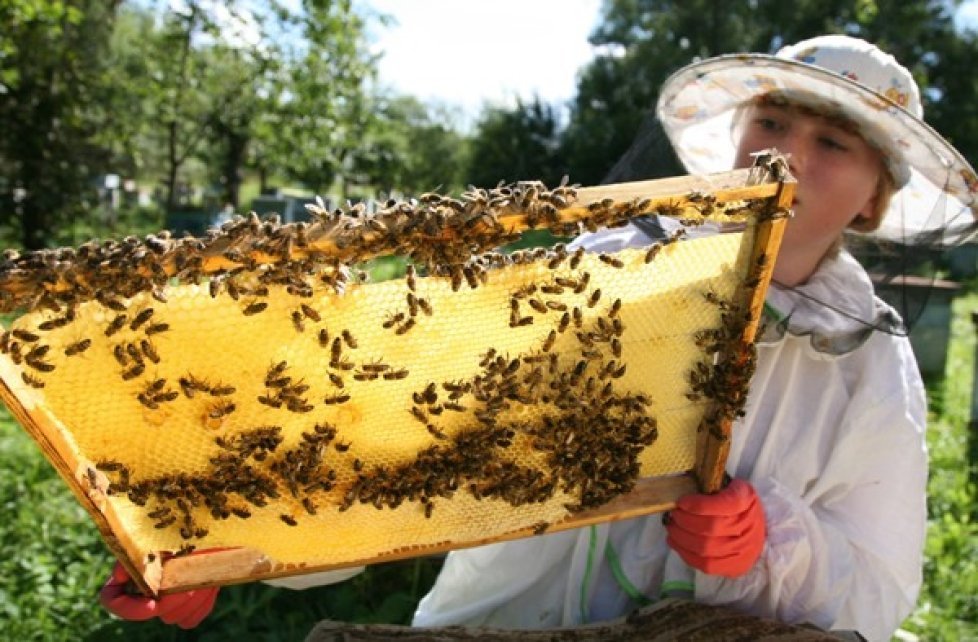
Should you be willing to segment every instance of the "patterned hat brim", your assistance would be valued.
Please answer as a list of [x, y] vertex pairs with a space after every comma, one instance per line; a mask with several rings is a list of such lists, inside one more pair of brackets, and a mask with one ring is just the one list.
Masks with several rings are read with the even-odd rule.
[[677, 154], [690, 173], [705, 174], [726, 171], [733, 167], [737, 144], [734, 139], [733, 120], [737, 108], [762, 95], [773, 94], [799, 98], [826, 113], [843, 115], [859, 126], [864, 137], [879, 150], [900, 188], [895, 194], [883, 226], [874, 235], [900, 241], [916, 238], [931, 238], [947, 232], [945, 242], [958, 242], [973, 229], [978, 211], [978, 178], [968, 161], [934, 129], [889, 98], [857, 82], [825, 68], [790, 59], [761, 54], [733, 54], [696, 62], [676, 72], [664, 83], [655, 111]]

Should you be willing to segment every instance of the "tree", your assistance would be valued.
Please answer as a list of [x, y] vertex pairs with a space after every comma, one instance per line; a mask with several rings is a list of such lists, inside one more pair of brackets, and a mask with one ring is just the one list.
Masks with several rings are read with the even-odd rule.
[[32, 250], [46, 246], [56, 228], [86, 214], [95, 198], [91, 183], [105, 153], [94, 143], [93, 132], [105, 126], [108, 115], [96, 109], [103, 90], [103, 60], [119, 0], [14, 0], [0, 4], [0, 169], [3, 177], [0, 222], [18, 228], [23, 246]]
[[298, 44], [284, 51], [285, 62], [276, 80], [275, 88], [260, 127], [261, 144], [255, 162], [260, 168], [278, 168], [288, 177], [303, 183], [312, 190], [325, 191], [338, 179], [345, 195], [347, 182], [357, 179], [355, 158], [373, 118], [366, 82], [375, 75], [375, 59], [368, 51], [364, 37], [364, 21], [352, 8], [350, 0], [303, 0], [302, 11], [296, 15], [281, 11], [284, 22], [299, 30]]
[[[773, 53], [784, 44], [825, 33], [848, 33], [877, 43], [911, 68], [922, 87], [936, 89], [924, 95], [931, 121], [952, 139], [975, 140], [971, 129], [974, 119], [965, 118], [978, 96], [966, 59], [974, 53], [974, 36], [962, 36], [954, 31], [952, 16], [953, 3], [936, 0], [805, 0], [789, 3], [772, 0], [742, 0], [736, 3], [717, 0], [608, 0], [590, 42], [603, 50], [582, 72], [564, 141], [564, 151], [575, 181], [586, 183], [668, 175], [682, 172], [651, 112], [658, 97], [658, 90], [671, 73], [699, 58], [744, 51]], [[629, 150], [634, 139], [641, 138], [642, 143]]]
[[357, 157], [357, 168], [375, 188], [388, 195], [395, 190], [408, 193], [417, 193], [437, 189], [448, 192], [462, 185], [465, 160], [465, 140], [450, 125], [454, 116], [446, 107], [428, 107], [412, 96], [401, 95], [375, 96], [375, 118]]
[[520, 180], [541, 180], [550, 186], [558, 183], [566, 171], [560, 156], [560, 122], [555, 108], [536, 97], [528, 103], [518, 99], [515, 108], [486, 107], [476, 127], [476, 131], [471, 142], [468, 181], [479, 186], [495, 186], [501, 179], [510, 182]]

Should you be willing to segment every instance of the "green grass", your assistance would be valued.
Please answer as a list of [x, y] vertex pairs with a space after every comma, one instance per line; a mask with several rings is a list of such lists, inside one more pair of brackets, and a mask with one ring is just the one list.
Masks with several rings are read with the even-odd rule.
[[929, 508], [929, 527], [926, 547], [925, 578], [917, 610], [904, 624], [904, 628], [917, 633], [925, 640], [978, 640], [978, 495], [975, 484], [976, 472], [975, 449], [978, 439], [969, 426], [976, 337], [976, 329], [971, 320], [971, 313], [978, 311], [978, 290], [973, 283], [967, 295], [956, 299], [953, 306], [952, 332], [945, 377], [927, 386], [931, 412], [928, 433], [931, 472], [928, 486]]
[[[113, 562], [90, 519], [32, 441], [0, 407], [0, 501], [4, 502], [0, 524], [0, 640], [100, 640], [300, 640], [321, 619], [361, 622], [408, 623], [417, 601], [433, 582], [441, 563], [433, 557], [372, 567], [358, 577], [342, 584], [295, 592], [256, 583], [223, 588], [214, 611], [197, 630], [186, 632], [157, 622], [131, 623], [114, 619], [99, 606], [96, 595]], [[970, 397], [974, 364], [975, 332], [969, 313], [978, 310], [978, 288], [971, 287], [971, 294], [956, 299], [946, 378], [928, 384], [932, 415], [927, 435], [931, 454], [930, 516], [924, 586], [916, 612], [903, 625], [925, 640], [978, 639], [978, 506], [973, 469], [968, 466], [968, 451], [975, 452], [976, 440], [969, 441]], [[383, 261], [369, 267], [380, 278], [401, 273], [403, 264]]]

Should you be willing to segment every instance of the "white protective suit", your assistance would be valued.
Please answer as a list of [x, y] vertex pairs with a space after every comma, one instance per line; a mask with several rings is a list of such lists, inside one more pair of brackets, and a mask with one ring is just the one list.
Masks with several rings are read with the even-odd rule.
[[[926, 399], [908, 339], [876, 330], [796, 293], [772, 286], [767, 300], [772, 313], [788, 319], [770, 326], [758, 342], [758, 359], [744, 418], [735, 424], [726, 470], [731, 476], [749, 481], [755, 487], [766, 513], [767, 541], [760, 559], [746, 575], [732, 580], [691, 570], [667, 545], [660, 515], [656, 515], [450, 553], [433, 589], [420, 603], [414, 621], [415, 626], [472, 625], [523, 628], [570, 626], [622, 616], [643, 602], [636, 590], [652, 599], [689, 585], [699, 602], [722, 605], [791, 623], [809, 622], [826, 629], [855, 629], [871, 640], [887, 640], [915, 605], [922, 578], [922, 555], [926, 525]], [[826, 261], [800, 290], [862, 320], [892, 321], [895, 313], [875, 298], [866, 271], [846, 252]], [[579, 243], [596, 252], [650, 244], [648, 236], [632, 225], [580, 238]]]
[[[870, 328], [851, 317], [886, 326], [896, 315], [874, 296], [866, 271], [844, 251], [838, 257], [826, 260], [798, 292], [770, 287], [767, 311], [782, 322], [769, 324], [758, 342], [758, 359], [744, 418], [735, 424], [726, 472], [753, 484], [766, 512], [767, 541], [760, 559], [747, 574], [734, 580], [693, 571], [667, 546], [661, 516], [655, 515], [450, 553], [432, 591], [420, 602], [414, 621], [415, 626], [474, 625], [532, 629], [575, 625], [618, 617], [651, 599], [685, 593], [704, 603], [723, 605], [790, 623], [809, 622], [825, 629], [855, 629], [871, 640], [887, 640], [915, 605], [922, 579], [922, 555], [926, 525], [926, 399], [908, 339]], [[623, 228], [582, 236], [579, 243], [596, 252], [648, 245], [651, 240], [633, 224]], [[347, 579], [351, 569], [270, 582], [295, 588]], [[805, 293], [849, 314], [841, 313], [805, 297]]]

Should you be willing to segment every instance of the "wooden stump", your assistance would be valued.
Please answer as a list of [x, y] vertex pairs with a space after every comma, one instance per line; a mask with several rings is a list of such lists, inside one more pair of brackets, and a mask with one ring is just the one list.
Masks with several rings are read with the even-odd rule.
[[625, 617], [603, 623], [579, 627], [531, 631], [459, 626], [430, 628], [415, 628], [395, 625], [359, 624], [325, 621], [318, 623], [306, 638], [306, 642], [418, 642], [423, 641], [446, 642], [478, 640], [492, 642], [601, 642], [608, 640], [643, 642], [692, 641], [813, 642], [832, 642], [864, 639], [853, 633], [829, 633], [810, 627], [785, 624], [774, 620], [747, 615], [728, 608], [705, 605], [685, 600], [670, 598], [636, 611]]

